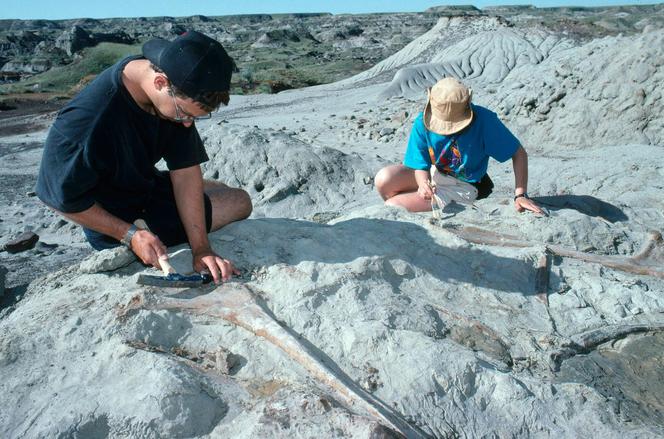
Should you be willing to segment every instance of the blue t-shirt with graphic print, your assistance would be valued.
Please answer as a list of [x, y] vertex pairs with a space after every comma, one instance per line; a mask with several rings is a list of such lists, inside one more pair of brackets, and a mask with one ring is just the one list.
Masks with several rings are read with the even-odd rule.
[[428, 147], [432, 147], [434, 156], [441, 171], [467, 182], [479, 182], [487, 172], [489, 156], [502, 163], [511, 158], [520, 146], [520, 142], [500, 120], [495, 113], [483, 107], [471, 104], [474, 115], [472, 123], [459, 133], [448, 135], [440, 135], [427, 130], [423, 121], [423, 113], [419, 114], [414, 121], [403, 163], [407, 167], [417, 170], [428, 170], [432, 163]]

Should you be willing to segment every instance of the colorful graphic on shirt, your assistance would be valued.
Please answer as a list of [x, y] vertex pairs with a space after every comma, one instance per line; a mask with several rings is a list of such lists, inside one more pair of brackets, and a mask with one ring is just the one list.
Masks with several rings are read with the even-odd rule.
[[[462, 162], [462, 156], [459, 150], [456, 137], [450, 141], [443, 149], [439, 157], [435, 162], [436, 168], [442, 173], [458, 178], [466, 178], [464, 166]], [[430, 146], [430, 156], [433, 150]]]

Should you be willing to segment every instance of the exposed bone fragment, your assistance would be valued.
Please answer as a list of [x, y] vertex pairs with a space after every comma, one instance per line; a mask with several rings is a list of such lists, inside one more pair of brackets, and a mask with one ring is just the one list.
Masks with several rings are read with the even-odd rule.
[[382, 402], [355, 383], [333, 364], [329, 365], [317, 357], [288, 330], [281, 326], [262, 305], [257, 302], [255, 294], [247, 286], [237, 283], [227, 283], [208, 294], [189, 299], [180, 299], [163, 296], [144, 296], [140, 298], [133, 298], [121, 315], [127, 315], [129, 311], [140, 309], [170, 309], [179, 310], [196, 315], [204, 315], [221, 318], [264, 338], [282, 350], [306, 369], [320, 382], [336, 391], [350, 407], [356, 408], [374, 417], [381, 423], [409, 438], [418, 438], [427, 437], [426, 433], [411, 425]]
[[558, 334], [557, 326], [555, 320], [552, 316], [549, 308], [548, 291], [548, 286], [550, 274], [551, 258], [551, 252], [546, 248], [545, 250], [538, 260], [535, 283], [536, 298], [544, 303], [548, 317], [550, 323], [554, 334]]
[[504, 234], [471, 226], [462, 227], [448, 226], [443, 226], [443, 229], [469, 242], [485, 245], [501, 246], [506, 247], [526, 248], [535, 246], [537, 244], [527, 241], [522, 240], [516, 236], [512, 235]]
[[553, 361], [553, 370], [558, 371], [562, 363], [566, 360], [578, 354], [588, 353], [597, 347], [602, 344], [620, 339], [632, 334], [641, 333], [655, 333], [664, 331], [664, 322], [655, 322], [651, 323], [627, 324], [615, 324], [601, 327], [568, 337], [571, 343], [551, 353], [551, 358]]
[[583, 333], [572, 336], [571, 339], [576, 345], [584, 351], [590, 350], [603, 343], [622, 338], [630, 334], [645, 332], [655, 332], [664, 331], [664, 323], [655, 323], [651, 324], [618, 324], [610, 325], [592, 330], [587, 331]]
[[656, 231], [651, 231], [648, 236], [648, 240], [643, 245], [639, 252], [631, 258], [639, 261], [644, 260], [653, 259], [662, 263], [664, 263], [664, 248], [662, 234]]
[[539, 257], [536, 275], [536, 294], [539, 299], [548, 307], [549, 304], [548, 299], [548, 288], [549, 276], [550, 258], [550, 254], [547, 250]]
[[649, 233], [648, 239], [639, 252], [631, 257], [607, 255], [598, 255], [569, 249], [558, 245], [550, 244], [536, 243], [522, 240], [515, 236], [498, 233], [474, 227], [467, 227], [457, 228], [448, 226], [443, 229], [469, 242], [484, 245], [524, 248], [542, 246], [553, 254], [564, 257], [568, 257], [602, 265], [609, 268], [637, 274], [653, 276], [664, 279], [664, 244], [661, 233], [654, 231]]
[[509, 344], [494, 330], [478, 320], [463, 315], [452, 311], [436, 304], [431, 305], [445, 318], [446, 324], [450, 324], [449, 338], [458, 343], [475, 351], [481, 351], [487, 356], [502, 363], [505, 370], [508, 370], [514, 364], [510, 352]]

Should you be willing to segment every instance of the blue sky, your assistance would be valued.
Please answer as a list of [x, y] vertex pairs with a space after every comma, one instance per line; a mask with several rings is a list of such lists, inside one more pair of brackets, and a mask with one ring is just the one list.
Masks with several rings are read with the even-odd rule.
[[69, 0], [65, 1], [43, 0], [1, 0], [0, 5], [0, 19], [36, 19], [94, 18], [156, 16], [223, 15], [265, 13], [306, 12], [357, 13], [376, 12], [421, 11], [429, 7], [444, 4], [472, 4], [477, 7], [505, 4], [532, 4], [539, 7], [564, 6], [596, 6], [630, 4], [654, 4], [663, 2], [654, 0], [646, 1], [628, 0], [583, 1], [549, 0], [531, 1], [509, 0], [456, 1], [394, 0], [338, 0], [334, 1], [298, 0], [281, 1], [253, 0], [178, 0]]

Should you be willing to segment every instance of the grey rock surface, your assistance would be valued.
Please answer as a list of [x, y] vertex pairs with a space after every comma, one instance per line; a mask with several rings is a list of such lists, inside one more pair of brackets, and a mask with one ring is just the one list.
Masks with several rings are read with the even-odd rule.
[[92, 46], [95, 44], [94, 40], [86, 30], [80, 26], [74, 25], [68, 30], [62, 33], [55, 41], [55, 47], [64, 51], [70, 56], [86, 47]]
[[392, 56], [367, 71], [339, 83], [323, 87], [336, 88], [384, 81], [391, 77], [391, 84], [381, 93], [384, 98], [397, 97], [418, 98], [441, 77], [452, 76], [465, 81], [474, 91], [474, 102], [494, 109], [528, 144], [538, 148], [543, 142], [551, 142], [566, 148], [600, 144], [610, 137], [614, 143], [642, 143], [661, 146], [664, 123], [661, 116], [664, 103], [657, 85], [662, 79], [661, 60], [664, 56], [664, 32], [661, 27], [632, 37], [616, 36], [584, 42], [545, 29], [515, 28], [494, 18], [444, 17], [429, 31]]
[[[577, 437], [636, 438], [664, 436], [663, 368], [664, 279], [569, 256], [552, 256], [543, 297], [538, 282], [539, 260], [552, 245], [593, 257], [664, 266], [663, 244], [653, 241], [647, 257], [636, 256], [653, 231], [664, 231], [664, 153], [661, 122], [662, 32], [655, 17], [633, 34], [585, 40], [523, 20], [513, 27], [494, 17], [468, 18], [465, 13], [455, 18], [442, 17], [436, 26], [366, 74], [332, 85], [258, 96], [233, 96], [231, 105], [198, 125], [211, 159], [204, 167], [204, 176], [246, 189], [255, 201], [254, 216], [210, 234], [213, 249], [239, 266], [243, 274], [226, 285], [180, 290], [137, 286], [136, 275], [155, 272], [134, 262], [122, 267], [105, 253], [81, 262], [82, 244], [78, 231], [40, 207], [32, 197], [16, 198], [3, 184], [0, 230], [4, 237], [34, 222], [39, 234], [61, 245], [36, 260], [48, 266], [0, 320], [1, 437], [333, 437], [364, 438], [393, 436], [384, 419], [347, 395], [360, 389], [386, 405], [396, 425], [408, 425], [412, 437]], [[495, 192], [469, 209], [451, 205], [441, 220], [384, 207], [370, 182], [380, 167], [401, 161], [413, 119], [423, 107], [422, 85], [402, 72], [419, 72], [433, 82], [440, 73], [455, 73], [472, 85], [476, 101], [493, 109], [522, 140], [529, 153], [530, 195], [547, 210], [545, 218], [516, 212], [510, 202], [514, 181], [510, 162], [489, 164]], [[4, 136], [2, 173], [23, 194], [29, 192], [40, 149]], [[245, 305], [214, 315], [215, 307], [188, 306], [227, 297], [239, 285], [247, 288], [274, 325], [266, 331], [255, 331]], [[13, 263], [8, 280], [12, 285], [29, 270], [33, 249], [20, 262], [0, 253], [1, 264]], [[191, 270], [191, 253], [184, 246], [169, 249], [178, 271]], [[335, 381], [321, 379], [308, 366], [305, 350], [331, 371]], [[342, 27], [342, 37], [312, 32], [314, 38], [344, 41], [361, 37]], [[283, 349], [284, 333], [304, 349]], [[353, 18], [332, 17], [328, 29]], [[381, 138], [381, 129], [395, 130]]]
[[364, 184], [363, 177], [373, 175], [373, 169], [357, 154], [348, 154], [330, 147], [313, 148], [295, 136], [277, 131], [268, 131], [257, 128], [229, 127], [222, 125], [209, 128], [203, 132], [210, 161], [204, 165], [204, 178], [219, 179], [228, 185], [243, 187], [248, 191], [254, 204], [255, 215], [287, 216], [306, 217], [320, 212], [333, 211], [356, 206], [358, 201], [371, 193], [372, 188]]
[[111, 249], [95, 252], [80, 263], [80, 271], [87, 274], [114, 271], [124, 267], [137, 260], [136, 255], [126, 247], [122, 246]]
[[[432, 436], [445, 437], [463, 431], [468, 437], [496, 433], [512, 436], [534, 433], [571, 438], [589, 427], [609, 437], [662, 433], [651, 421], [641, 402], [645, 396], [632, 392], [629, 380], [615, 388], [590, 384], [587, 365], [580, 366], [570, 341], [578, 332], [619, 323], [661, 323], [663, 280], [644, 278], [635, 285], [624, 272], [603, 272], [594, 266], [566, 259], [553, 271], [549, 313], [534, 294], [534, 262], [538, 248], [515, 250], [470, 246], [438, 225], [422, 222], [422, 217], [376, 206], [339, 218], [329, 225], [279, 218], [252, 219], [227, 227], [223, 232], [237, 237], [231, 242], [212, 236], [213, 245], [253, 275], [247, 284], [260, 293], [275, 318], [317, 352], [318, 357], [342, 371]], [[113, 273], [81, 276], [75, 266], [32, 283], [20, 307], [0, 322], [3, 377], [13, 377], [0, 384], [11, 409], [0, 416], [3, 434], [79, 434], [92, 428], [130, 436], [227, 434], [297, 436], [323, 432], [333, 424], [340, 437], [367, 437], [378, 424], [368, 416], [343, 405], [325, 386], [312, 380], [296, 361], [264, 340], [224, 320], [169, 311], [121, 311], [142, 295], [167, 294], [191, 297], [215, 291], [152, 291], [136, 285], [133, 274], [144, 270], [136, 263]], [[224, 348], [240, 357], [238, 369], [229, 377], [227, 369], [215, 364], [208, 368], [199, 359]], [[19, 404], [20, 390], [31, 383], [44, 395], [28, 405]], [[600, 351], [620, 362], [622, 351], [608, 345]], [[640, 313], [622, 314], [608, 303], [618, 303], [624, 310], [641, 304]], [[54, 410], [52, 395], [69, 408], [66, 415]], [[83, 370], [71, 367], [72, 358], [87, 364]], [[563, 293], [553, 292], [565, 281], [572, 287]], [[455, 223], [463, 223], [474, 216], [465, 211]], [[518, 220], [504, 213], [503, 220], [516, 226]], [[628, 337], [632, 347], [639, 337]], [[640, 368], [658, 374], [646, 364]], [[640, 422], [624, 424], [626, 417]], [[41, 374], [50, 369], [48, 382]], [[511, 228], [494, 224], [499, 231]], [[52, 346], [46, 356], [43, 346]]]

